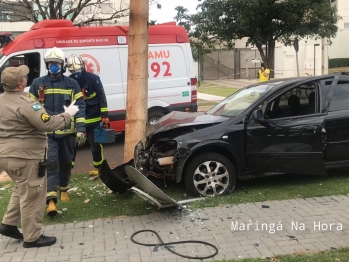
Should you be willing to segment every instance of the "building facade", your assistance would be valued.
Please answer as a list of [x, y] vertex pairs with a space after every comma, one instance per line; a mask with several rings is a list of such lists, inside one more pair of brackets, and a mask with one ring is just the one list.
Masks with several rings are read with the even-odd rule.
[[[15, 4], [4, 3], [0, 3], [0, 32], [11, 32], [14, 37], [20, 34], [29, 30], [33, 24], [33, 23], [30, 19], [25, 17], [26, 10], [24, 7], [22, 8]], [[102, 18], [109, 17], [117, 10], [124, 9], [129, 7], [130, 0], [94, 0], [95, 4], [93, 6], [89, 6], [83, 9], [78, 17], [74, 21], [74, 23], [78, 23], [84, 21], [89, 18], [93, 16], [96, 18]], [[128, 15], [123, 17], [119, 18], [108, 21], [98, 22], [94, 22], [90, 24], [91, 26], [98, 25], [128, 25]], [[63, 11], [70, 9], [75, 1], [65, 1], [62, 7]], [[33, 10], [36, 11], [39, 7], [35, 4], [33, 4]], [[48, 1], [40, 1], [44, 7], [46, 6]], [[42, 20], [42, 16], [38, 16], [38, 20]], [[13, 0], [12, 3], [18, 3], [18, 1]]]
[[[274, 78], [284, 78], [301, 76], [323, 75], [328, 74], [328, 60], [334, 58], [349, 58], [349, 49], [346, 45], [349, 38], [349, 0], [336, 0], [333, 4], [335, 5], [341, 18], [337, 23], [338, 30], [335, 38], [331, 39], [333, 44], [329, 45], [327, 39], [321, 39], [315, 40], [310, 38], [299, 41], [299, 50], [297, 54], [293, 46], [285, 47], [283, 43], [277, 42], [275, 47], [274, 62]], [[251, 46], [246, 47], [247, 37], [239, 40], [235, 41], [235, 50], [217, 50], [205, 56], [198, 73], [200, 80], [219, 79], [257, 78], [257, 71], [262, 61], [258, 51]]]
[[349, 58], [349, 49], [346, 45], [346, 42], [348, 42], [349, 36], [349, 0], [337, 0], [335, 3], [338, 11], [338, 15], [342, 18], [337, 22], [338, 30], [336, 38], [332, 39], [332, 43], [330, 47], [329, 45], [329, 50], [328, 54], [330, 59], [335, 58]]

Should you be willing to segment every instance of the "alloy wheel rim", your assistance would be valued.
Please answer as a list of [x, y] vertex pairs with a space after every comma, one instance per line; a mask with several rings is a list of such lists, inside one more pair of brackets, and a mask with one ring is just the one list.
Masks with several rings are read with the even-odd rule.
[[223, 194], [228, 187], [229, 183], [229, 173], [226, 167], [221, 163], [217, 161], [207, 161], [202, 163], [198, 166], [194, 172], [193, 179], [194, 185], [196, 189], [201, 195], [206, 196], [212, 196], [210, 197], [217, 196]]

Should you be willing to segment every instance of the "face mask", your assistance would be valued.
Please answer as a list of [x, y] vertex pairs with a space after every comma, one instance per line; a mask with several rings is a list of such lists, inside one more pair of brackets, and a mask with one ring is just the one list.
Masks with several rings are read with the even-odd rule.
[[54, 75], [58, 74], [61, 70], [60, 65], [59, 67], [56, 63], [52, 63], [49, 68], [49, 72]]
[[75, 77], [75, 78], [80, 79], [82, 77], [82, 73], [80, 72], [76, 72], [78, 73], [74, 73]]

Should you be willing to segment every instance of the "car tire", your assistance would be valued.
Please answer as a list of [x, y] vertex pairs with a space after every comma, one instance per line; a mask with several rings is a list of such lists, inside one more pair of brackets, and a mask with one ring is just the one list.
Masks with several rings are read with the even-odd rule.
[[[235, 169], [233, 165], [227, 158], [220, 154], [216, 153], [206, 153], [197, 156], [190, 161], [185, 168], [184, 174], [184, 182], [187, 189], [190, 194], [194, 196], [216, 196], [228, 194], [234, 190], [236, 182], [236, 174]], [[222, 177], [215, 179], [217, 174]], [[216, 171], [218, 165], [220, 166], [217, 173]], [[211, 174], [208, 173], [208, 167], [211, 171], [210, 172]], [[205, 173], [205, 177], [201, 176]]]
[[148, 118], [147, 125], [151, 125], [151, 124], [156, 122], [159, 119], [165, 115], [165, 114], [160, 111], [150, 111], [148, 114]]

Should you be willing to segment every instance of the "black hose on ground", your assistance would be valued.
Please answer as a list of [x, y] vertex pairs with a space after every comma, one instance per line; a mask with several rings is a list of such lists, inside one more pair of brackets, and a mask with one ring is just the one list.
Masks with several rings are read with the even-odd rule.
[[[180, 241], [174, 242], [164, 243], [158, 234], [158, 233], [152, 230], [139, 230], [141, 231], [137, 231], [131, 235], [131, 241], [137, 244], [145, 246], [163, 246], [172, 253], [184, 258], [193, 259], [205, 259], [213, 257], [218, 254], [218, 248], [212, 244], [202, 241], [191, 240], [185, 241]], [[190, 256], [186, 256], [178, 253], [172, 250], [168, 245], [180, 244], [184, 244], [187, 243], [196, 243], [205, 245], [210, 246], [215, 250], [214, 254], [208, 256], [202, 257], [195, 256], [195, 257]], [[143, 232], [150, 232], [155, 234], [158, 238], [161, 244], [147, 244], [138, 242], [133, 238], [138, 234]]]

